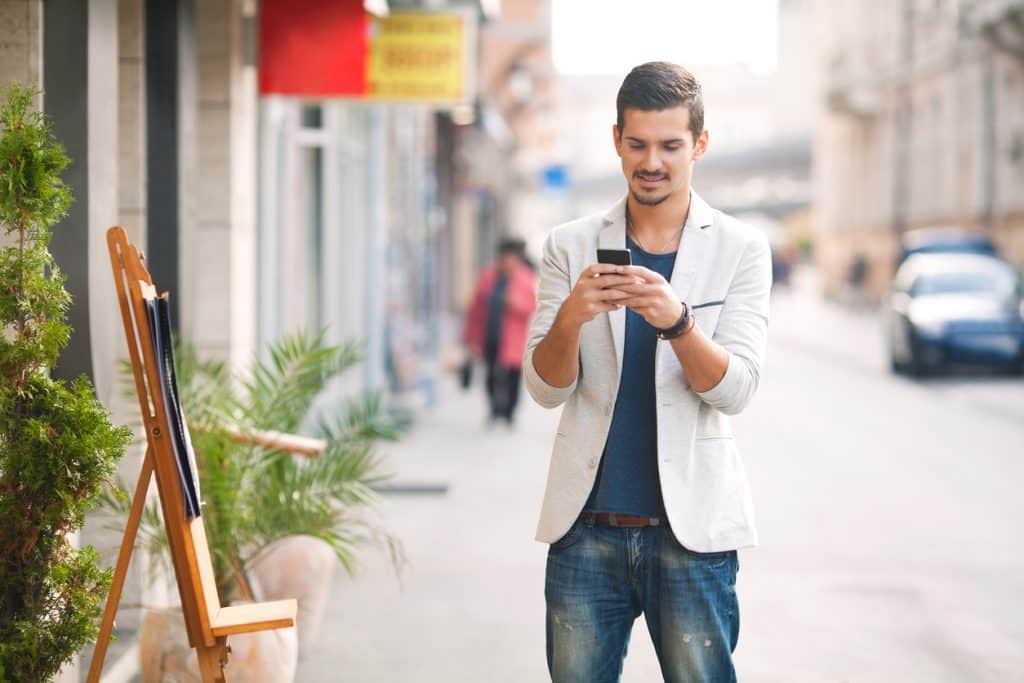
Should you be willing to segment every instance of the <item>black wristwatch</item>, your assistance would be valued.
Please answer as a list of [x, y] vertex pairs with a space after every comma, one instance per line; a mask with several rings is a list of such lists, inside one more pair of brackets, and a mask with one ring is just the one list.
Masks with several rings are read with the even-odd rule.
[[690, 331], [693, 323], [692, 308], [685, 302], [681, 302], [682, 306], [682, 312], [680, 317], [675, 324], [667, 328], [656, 330], [657, 337], [663, 340], [671, 340], [677, 338]]

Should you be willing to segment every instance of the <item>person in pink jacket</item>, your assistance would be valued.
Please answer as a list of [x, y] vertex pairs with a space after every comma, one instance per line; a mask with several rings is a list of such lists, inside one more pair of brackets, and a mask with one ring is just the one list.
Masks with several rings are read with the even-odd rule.
[[525, 245], [521, 240], [507, 239], [501, 242], [498, 249], [498, 259], [480, 274], [466, 320], [463, 339], [472, 353], [487, 364], [486, 387], [489, 403], [489, 422], [503, 417], [511, 426], [519, 394], [522, 362], [530, 320], [536, 306], [535, 291], [535, 274], [525, 258]]

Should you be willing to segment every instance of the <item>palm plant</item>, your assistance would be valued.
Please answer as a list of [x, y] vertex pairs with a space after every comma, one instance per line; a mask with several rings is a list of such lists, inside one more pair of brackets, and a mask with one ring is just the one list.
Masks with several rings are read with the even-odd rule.
[[[376, 497], [372, 487], [385, 481], [373, 448], [379, 439], [395, 440], [398, 432], [378, 395], [363, 396], [322, 410], [312, 418], [314, 402], [331, 379], [353, 367], [360, 360], [356, 344], [327, 345], [322, 334], [295, 334], [270, 346], [266, 361], [256, 361], [247, 374], [234, 378], [222, 362], [200, 360], [192, 346], [182, 344], [177, 351], [179, 385], [198, 460], [205, 526], [220, 590], [225, 596], [252, 598], [248, 580], [253, 567], [271, 543], [289, 535], [309, 535], [326, 541], [350, 574], [355, 568], [355, 548], [368, 541], [384, 541], [396, 568], [402, 564], [401, 546], [371, 516]], [[297, 434], [302, 427], [307, 434], [325, 439], [328, 448], [318, 457], [307, 459], [234, 440], [231, 431], [268, 430]], [[156, 560], [165, 561], [169, 553], [156, 501], [147, 506], [140, 524], [139, 540]], [[126, 515], [128, 506], [126, 495], [106, 495], [106, 506]]]

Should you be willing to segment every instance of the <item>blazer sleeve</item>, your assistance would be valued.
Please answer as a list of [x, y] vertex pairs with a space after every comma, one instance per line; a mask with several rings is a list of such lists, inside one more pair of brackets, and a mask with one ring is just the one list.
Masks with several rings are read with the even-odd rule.
[[527, 390], [536, 402], [546, 408], [554, 408], [562, 404], [576, 389], [579, 373], [570, 385], [565, 387], [556, 387], [549, 384], [540, 377], [533, 364], [533, 354], [536, 347], [547, 335], [563, 302], [571, 291], [572, 285], [567, 254], [557, 246], [557, 230], [553, 230], [544, 243], [542, 260], [539, 269], [539, 282], [537, 292], [537, 308], [531, 324], [523, 364], [523, 379]]
[[707, 391], [698, 393], [702, 400], [726, 414], [736, 414], [742, 411], [756, 393], [766, 352], [770, 293], [772, 281], [770, 248], [765, 236], [755, 232], [741, 256], [735, 276], [728, 290], [718, 323], [712, 340], [726, 349], [729, 355], [727, 370], [718, 384]]

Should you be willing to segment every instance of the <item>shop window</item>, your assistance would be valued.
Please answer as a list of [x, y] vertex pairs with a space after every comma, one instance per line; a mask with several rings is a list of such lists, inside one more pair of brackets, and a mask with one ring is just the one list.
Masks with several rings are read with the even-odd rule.
[[311, 129], [321, 129], [323, 126], [323, 106], [319, 103], [306, 103], [302, 105], [301, 114], [301, 127]]

